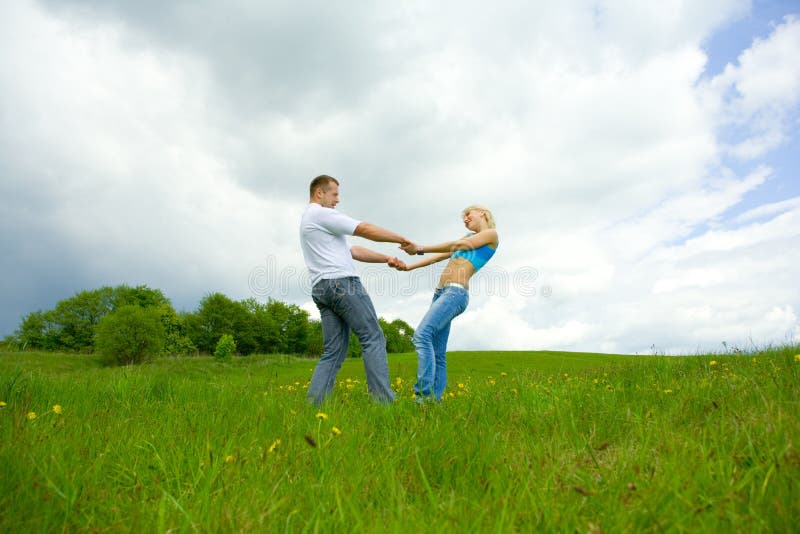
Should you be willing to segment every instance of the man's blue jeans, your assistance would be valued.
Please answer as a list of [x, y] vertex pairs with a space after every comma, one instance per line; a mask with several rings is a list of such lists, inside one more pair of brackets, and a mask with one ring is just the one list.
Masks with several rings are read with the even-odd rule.
[[460, 287], [446, 286], [435, 291], [431, 306], [416, 330], [413, 339], [418, 354], [418, 366], [417, 381], [413, 388], [417, 395], [424, 398], [433, 397], [437, 400], [441, 400], [445, 389], [447, 380], [446, 359], [446, 349], [452, 320], [466, 310], [469, 300], [469, 294], [467, 290]]
[[363, 351], [363, 359], [369, 392], [376, 400], [387, 403], [394, 400], [395, 395], [390, 386], [385, 337], [380, 327], [372, 301], [357, 277], [340, 278], [320, 280], [312, 289], [312, 297], [320, 312], [324, 343], [323, 353], [313, 373], [307, 396], [309, 401], [318, 405], [332, 392], [337, 374], [348, 351], [350, 333], [351, 329], [360, 341]]

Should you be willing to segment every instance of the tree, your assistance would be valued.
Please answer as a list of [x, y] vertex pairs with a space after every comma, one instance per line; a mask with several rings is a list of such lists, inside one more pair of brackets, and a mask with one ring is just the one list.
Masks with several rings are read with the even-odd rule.
[[229, 334], [223, 334], [220, 338], [216, 346], [214, 354], [215, 358], [219, 360], [223, 360], [234, 353], [236, 350], [236, 344], [234, 338]]
[[97, 335], [95, 344], [97, 351], [101, 353], [107, 362], [121, 364], [131, 364], [140, 363], [161, 352], [164, 345], [165, 335], [159, 312], [156, 308], [151, 307], [145, 308], [135, 305], [126, 305], [120, 307], [114, 312], [102, 318], [96, 326]]
[[304, 352], [307, 356], [320, 357], [324, 350], [324, 340], [323, 338], [321, 322], [317, 320], [313, 320], [309, 322], [306, 350]]
[[70, 297], [59, 301], [53, 310], [33, 312], [24, 317], [20, 326], [15, 335], [20, 345], [26, 348], [35, 348], [47, 350], [78, 351], [92, 351], [95, 347], [95, 328], [101, 319], [122, 306], [129, 305], [138, 305], [142, 307], [171, 307], [169, 301], [160, 290], [151, 289], [143, 285], [132, 287], [120, 285], [115, 287], [105, 286], [95, 290], [81, 291]]
[[217, 342], [223, 334], [232, 333], [242, 354], [249, 354], [254, 350], [255, 344], [251, 339], [240, 336], [240, 332], [247, 332], [248, 314], [244, 306], [240, 303], [233, 301], [221, 293], [207, 294], [201, 301], [196, 313], [187, 315], [185, 319], [187, 334], [196, 347], [201, 351], [210, 354], [214, 353]]
[[94, 347], [94, 339], [95, 327], [100, 319], [112, 311], [113, 291], [111, 287], [104, 287], [97, 290], [78, 292], [72, 297], [59, 301], [54, 309], [44, 315], [49, 324], [45, 325], [46, 348], [57, 350], [80, 351], [91, 351]]
[[182, 355], [195, 354], [198, 350], [186, 333], [186, 328], [184, 318], [175, 312], [174, 308], [169, 303], [165, 303], [157, 307], [162, 325], [165, 332], [165, 341], [161, 352], [167, 355]]
[[295, 305], [286, 304], [280, 301], [270, 299], [266, 305], [267, 316], [267, 339], [268, 349], [264, 352], [277, 353], [303, 353], [307, 350], [309, 329], [308, 320], [308, 313]]
[[40, 349], [44, 349], [46, 344], [46, 335], [47, 319], [44, 313], [40, 310], [30, 313], [24, 317], [19, 327], [15, 332], [14, 336], [22, 348]]
[[135, 287], [131, 287], [123, 284], [112, 289], [111, 296], [111, 306], [112, 310], [125, 305], [138, 305], [141, 307], [160, 307], [166, 305], [172, 306], [170, 302], [159, 289], [152, 289], [145, 285], [140, 285]]
[[388, 322], [382, 318], [379, 318], [379, 323], [386, 339], [386, 348], [388, 353], [400, 353], [413, 351], [414, 347], [412, 339], [414, 331], [408, 324], [399, 319], [391, 322]]

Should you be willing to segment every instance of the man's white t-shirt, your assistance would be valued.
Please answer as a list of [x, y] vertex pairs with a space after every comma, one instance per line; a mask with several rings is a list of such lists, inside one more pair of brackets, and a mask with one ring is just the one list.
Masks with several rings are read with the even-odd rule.
[[350, 246], [345, 239], [345, 235], [352, 235], [360, 222], [331, 208], [327, 208], [312, 202], [307, 207], [301, 219], [300, 230], [300, 237], [302, 250], [306, 265], [310, 273], [312, 288], [319, 280], [354, 276], [358, 276], [350, 251]]

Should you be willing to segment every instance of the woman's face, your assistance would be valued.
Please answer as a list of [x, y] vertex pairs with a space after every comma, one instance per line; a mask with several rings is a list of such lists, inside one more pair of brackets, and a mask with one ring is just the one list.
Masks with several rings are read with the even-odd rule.
[[483, 213], [481, 210], [474, 209], [464, 214], [463, 220], [466, 228], [474, 232], [480, 231], [480, 222], [484, 220]]

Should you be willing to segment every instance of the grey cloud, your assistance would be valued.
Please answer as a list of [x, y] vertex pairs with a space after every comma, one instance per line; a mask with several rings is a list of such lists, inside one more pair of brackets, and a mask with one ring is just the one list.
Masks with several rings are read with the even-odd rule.
[[345, 10], [334, 2], [225, 2], [192, 0], [171, 2], [144, 1], [42, 0], [43, 4], [57, 14], [85, 21], [91, 16], [125, 27], [133, 37], [129, 37], [131, 46], [149, 47], [155, 44], [203, 59], [214, 74], [219, 89], [227, 94], [233, 110], [250, 117], [274, 113], [304, 116], [311, 120], [330, 109], [355, 107], [387, 71], [397, 67], [399, 58], [380, 44], [385, 25], [376, 5], [366, 4], [357, 10]]

